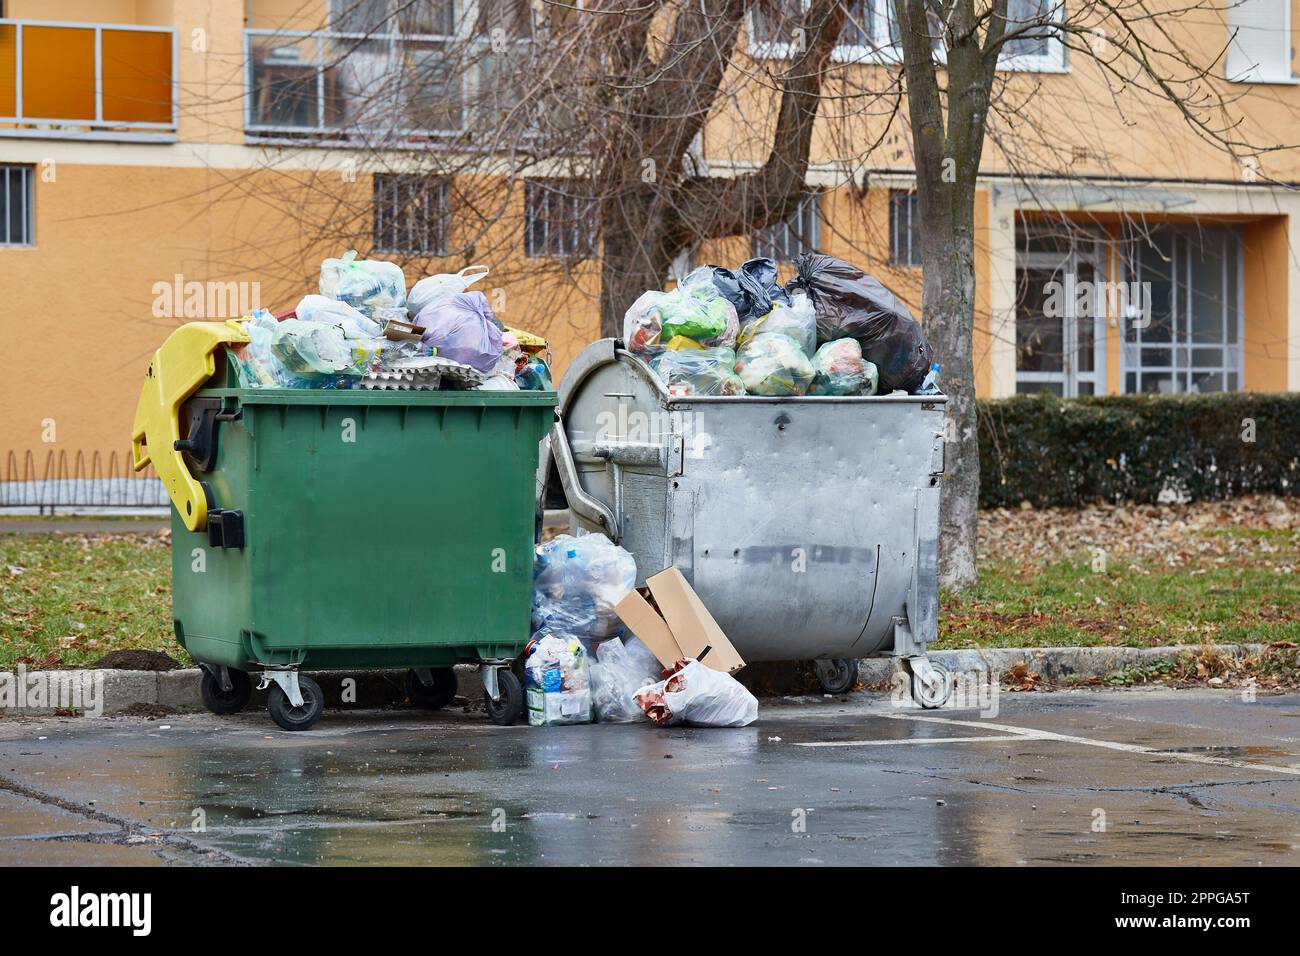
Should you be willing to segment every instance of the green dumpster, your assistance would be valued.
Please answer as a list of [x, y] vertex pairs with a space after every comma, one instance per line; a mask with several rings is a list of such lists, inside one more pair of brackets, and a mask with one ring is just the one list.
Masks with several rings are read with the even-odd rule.
[[285, 729], [307, 729], [322, 713], [320, 688], [299, 671], [409, 667], [407, 688], [416, 704], [441, 707], [456, 693], [453, 664], [468, 662], [484, 665], [490, 717], [510, 723], [522, 707], [522, 690], [506, 665], [522, 651], [530, 636], [533, 555], [537, 531], [534, 484], [539, 442], [554, 422], [555, 393], [520, 391], [374, 391], [224, 387], [235, 380], [219, 347], [212, 377], [179, 405], [181, 440], [175, 443], [206, 497], [206, 521], [192, 531], [180, 506], [172, 514], [173, 614], [176, 638], [204, 668], [204, 700], [217, 713], [242, 709], [252, 692], [248, 672], [259, 672], [270, 689], [271, 716]]

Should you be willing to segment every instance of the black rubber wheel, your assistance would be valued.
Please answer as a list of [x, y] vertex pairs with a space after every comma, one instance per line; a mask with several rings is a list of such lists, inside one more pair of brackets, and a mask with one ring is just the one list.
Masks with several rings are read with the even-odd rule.
[[323, 692], [317, 683], [301, 673], [298, 677], [299, 688], [304, 704], [300, 707], [293, 706], [282, 688], [276, 683], [272, 683], [268, 696], [268, 710], [273, 721], [285, 731], [302, 731], [310, 729], [322, 716], [324, 708]]
[[847, 693], [852, 690], [858, 680], [858, 661], [854, 659], [825, 659], [814, 661], [817, 678], [824, 693], [835, 695]]
[[205, 668], [201, 680], [201, 696], [206, 707], [213, 713], [219, 715], [235, 714], [243, 710], [251, 699], [252, 687], [250, 676], [245, 672], [231, 668], [228, 672], [231, 687], [229, 691], [223, 690], [218, 680]]
[[455, 696], [458, 688], [458, 682], [454, 669], [449, 667], [431, 669], [432, 684], [426, 686], [414, 669], [407, 671], [405, 683], [406, 692], [412, 704], [421, 708], [433, 710], [441, 709], [451, 703]]
[[495, 701], [485, 692], [485, 701], [488, 715], [493, 723], [504, 726], [512, 725], [522, 714], [524, 707], [524, 694], [522, 684], [516, 675], [508, 669], [502, 668], [497, 671], [499, 699]]

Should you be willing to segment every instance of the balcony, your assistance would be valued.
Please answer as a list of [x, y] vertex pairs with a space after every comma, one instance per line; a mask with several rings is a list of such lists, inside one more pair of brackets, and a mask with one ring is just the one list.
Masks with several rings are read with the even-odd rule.
[[[535, 112], [545, 107], [547, 96], [524, 105], [520, 83], [540, 55], [538, 45], [521, 37], [495, 46], [483, 37], [247, 29], [245, 33], [245, 131], [249, 141], [325, 145], [392, 147], [416, 142], [468, 144], [467, 132], [475, 127], [490, 130], [498, 145], [511, 130], [522, 139], [536, 134]], [[567, 113], [563, 106], [552, 106], [548, 115], [553, 118]]]
[[176, 34], [173, 28], [2, 19], [0, 23], [0, 137], [63, 138], [172, 142], [176, 137], [177, 111], [176, 84]]

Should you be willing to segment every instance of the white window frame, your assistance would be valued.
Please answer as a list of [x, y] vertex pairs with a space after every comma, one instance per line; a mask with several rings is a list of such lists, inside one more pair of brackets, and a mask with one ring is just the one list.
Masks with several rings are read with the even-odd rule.
[[[921, 268], [921, 263], [916, 241], [917, 221], [919, 217], [919, 209], [917, 195], [914, 189], [890, 189], [888, 198], [889, 206], [889, 227], [890, 261], [891, 265], [902, 268]], [[907, 259], [899, 258], [898, 254], [900, 245], [899, 220], [900, 206], [906, 209], [906, 237]]]
[[[1245, 328], [1244, 245], [1239, 227], [1224, 226], [1225, 250], [1231, 247], [1233, 262], [1225, 255], [1221, 264], [1223, 285], [1227, 286], [1229, 269], [1233, 274], [1232, 284], [1236, 299], [1230, 306], [1225, 300], [1222, 317], [1224, 338], [1218, 342], [1193, 342], [1185, 333], [1192, 318], [1192, 299], [1194, 288], [1192, 280], [1191, 244], [1202, 240], [1197, 226], [1169, 226], [1173, 256], [1171, 275], [1174, 286], [1172, 333], [1169, 342], [1144, 342], [1141, 328], [1136, 329], [1134, 341], [1128, 341], [1126, 321], [1120, 326], [1120, 392], [1126, 394], [1153, 394], [1142, 392], [1142, 379], [1145, 374], [1160, 375], [1169, 374], [1174, 386], [1173, 394], [1189, 394], [1192, 376], [1199, 372], [1219, 374], [1225, 387], [1220, 392], [1240, 392], [1245, 390], [1244, 345]], [[1125, 283], [1142, 281], [1140, 265], [1135, 263], [1135, 252], [1120, 257]], [[1197, 349], [1221, 349], [1221, 364], [1201, 365], [1194, 362]], [[1144, 351], [1168, 351], [1172, 357], [1169, 365], [1143, 365]], [[1235, 312], [1234, 341], [1227, 341], [1229, 310]], [[1128, 390], [1128, 376], [1136, 374], [1135, 390]], [[1228, 375], [1235, 375], [1234, 387], [1226, 388]]]
[[[876, 12], [881, 4], [887, 4], [890, 0], [869, 0], [871, 12], [869, 30], [872, 45], [852, 44], [839, 44], [832, 50], [832, 61], [840, 63], [864, 63], [899, 64], [902, 59], [901, 50], [890, 37], [889, 16], [881, 16]], [[1019, 55], [1000, 57], [997, 69], [1002, 72], [1068, 73], [1069, 67], [1066, 47], [1060, 36], [1049, 38], [1049, 52], [1045, 54]], [[747, 19], [748, 51], [751, 56], [761, 59], [790, 60], [796, 51], [790, 42], [756, 41], [753, 16], [752, 12]], [[1061, 21], [1064, 11], [1063, 0], [1056, 0], [1052, 10], [1054, 23]], [[935, 51], [936, 60], [941, 65], [946, 64], [946, 51], [940, 44]], [[803, 10], [807, 10], [811, 0], [801, 0]]]
[[[1041, 54], [1011, 54], [1000, 56], [997, 68], [999, 72], [1069, 73], [1067, 49], [1061, 37], [1057, 35], [1047, 38], [1048, 52]], [[1064, 17], [1064, 0], [1054, 0], [1050, 13], [1052, 23], [1061, 23]]]
[[[1292, 17], [1291, 0], [1228, 0], [1225, 12], [1228, 46], [1224, 59], [1224, 77], [1231, 82], [1258, 84], [1289, 85], [1300, 84], [1300, 77], [1294, 76], [1291, 37]], [[1259, 60], [1254, 51], [1271, 39], [1279, 45], [1277, 67]]]
[[[1081, 317], [1071, 310], [1062, 320], [1062, 360], [1060, 369], [1047, 371], [1020, 369], [1017, 359], [1016, 380], [1017, 394], [1019, 385], [1060, 384], [1062, 398], [1074, 398], [1082, 395], [1097, 396], [1106, 395], [1107, 377], [1106, 329], [1107, 320], [1106, 304], [1094, 302], [1092, 321], [1092, 370], [1085, 371], [1078, 368], [1079, 347], [1079, 326]], [[1018, 290], [1021, 271], [1049, 269], [1059, 276], [1080, 275], [1080, 265], [1088, 265], [1095, 281], [1105, 281], [1107, 248], [1104, 238], [1084, 230], [1071, 244], [1068, 250], [1016, 250], [1016, 284]], [[1021, 222], [1016, 225], [1031, 237], [1037, 225]], [[1080, 391], [1079, 384], [1091, 384], [1092, 392]]]
[[[5, 202], [3, 209], [4, 221], [0, 228], [0, 248], [31, 248], [35, 246], [35, 185], [34, 166], [26, 164], [4, 163], [0, 165], [0, 187], [3, 191]], [[19, 179], [19, 190], [22, 197], [22, 235], [15, 242], [10, 229], [12, 215], [9, 206], [9, 199], [12, 194], [14, 177]]]

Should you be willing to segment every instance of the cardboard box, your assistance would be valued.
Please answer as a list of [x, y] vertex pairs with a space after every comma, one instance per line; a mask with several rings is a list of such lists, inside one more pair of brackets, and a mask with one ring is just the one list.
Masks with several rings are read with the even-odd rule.
[[744, 667], [745, 663], [688, 582], [675, 566], [647, 578], [647, 588], [634, 590], [614, 608], [620, 619], [656, 656], [666, 667], [682, 658], [695, 659], [715, 670], [730, 674]]

